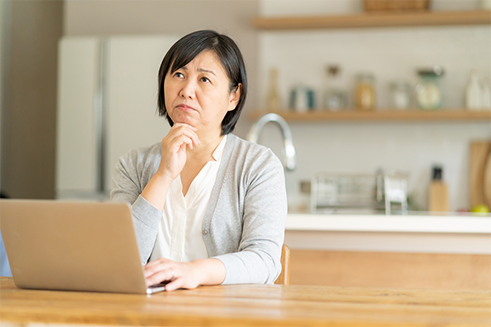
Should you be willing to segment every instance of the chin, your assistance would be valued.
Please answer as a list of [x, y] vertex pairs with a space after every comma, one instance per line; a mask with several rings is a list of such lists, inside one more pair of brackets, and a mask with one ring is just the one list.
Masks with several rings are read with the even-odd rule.
[[195, 123], [194, 120], [190, 119], [187, 117], [177, 117], [175, 118], [171, 117], [172, 121], [175, 123], [180, 123], [187, 124], [191, 126], [195, 127]]

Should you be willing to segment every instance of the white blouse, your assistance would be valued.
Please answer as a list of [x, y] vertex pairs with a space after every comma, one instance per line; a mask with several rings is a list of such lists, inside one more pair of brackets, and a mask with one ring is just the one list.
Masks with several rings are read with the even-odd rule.
[[169, 259], [179, 262], [186, 262], [197, 259], [209, 258], [208, 252], [202, 234], [202, 225], [204, 216], [212, 193], [226, 141], [228, 135], [225, 135], [216, 149], [213, 154], [214, 161], [208, 161], [192, 182], [185, 197], [182, 193], [182, 185], [180, 175], [173, 181], [167, 194], [167, 198], [163, 210], [162, 218], [159, 225], [157, 237], [150, 259], [152, 261], [163, 257]]

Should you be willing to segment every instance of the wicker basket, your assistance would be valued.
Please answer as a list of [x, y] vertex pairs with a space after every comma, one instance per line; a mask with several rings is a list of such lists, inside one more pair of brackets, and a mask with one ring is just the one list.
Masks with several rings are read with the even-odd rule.
[[385, 11], [418, 11], [429, 10], [431, 0], [364, 0], [364, 8], [366, 12]]

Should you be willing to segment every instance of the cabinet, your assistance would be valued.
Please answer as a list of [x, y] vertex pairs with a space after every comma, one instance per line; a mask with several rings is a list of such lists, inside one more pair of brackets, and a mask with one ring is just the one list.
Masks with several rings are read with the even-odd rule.
[[[265, 31], [329, 29], [352, 28], [393, 27], [412, 26], [446, 26], [479, 25], [491, 25], [491, 10], [478, 10], [476, 11], [420, 12], [400, 13], [371, 13], [351, 15], [297, 17], [293, 16], [285, 17], [258, 17], [252, 20], [252, 24], [255, 28]], [[491, 111], [468, 111], [463, 108], [447, 108], [437, 111], [428, 112], [417, 109], [409, 110], [393, 110], [389, 108], [373, 112], [358, 112], [354, 110], [339, 112], [317, 111], [302, 113], [298, 113], [286, 110], [280, 110], [276, 112], [288, 121], [343, 121], [347, 122], [354, 121], [491, 121]], [[256, 119], [266, 112], [259, 109], [251, 113], [250, 118]]]

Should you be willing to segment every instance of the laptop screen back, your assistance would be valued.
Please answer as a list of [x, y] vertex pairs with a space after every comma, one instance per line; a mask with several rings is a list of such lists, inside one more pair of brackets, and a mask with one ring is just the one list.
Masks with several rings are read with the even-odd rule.
[[92, 291], [134, 293], [146, 294], [146, 287], [134, 232], [130, 209], [126, 204], [114, 203], [95, 203], [30, 200], [0, 200], [0, 228], [5, 244], [15, 284], [22, 288]]

